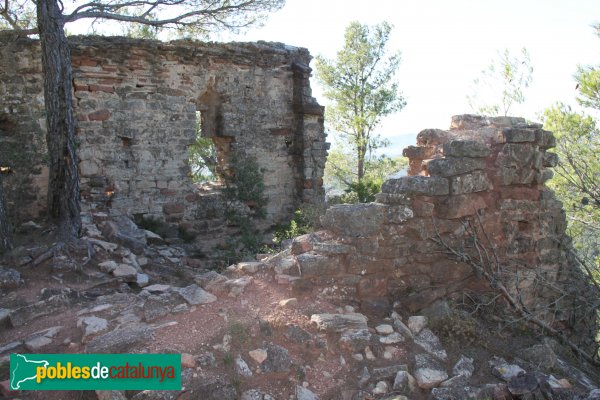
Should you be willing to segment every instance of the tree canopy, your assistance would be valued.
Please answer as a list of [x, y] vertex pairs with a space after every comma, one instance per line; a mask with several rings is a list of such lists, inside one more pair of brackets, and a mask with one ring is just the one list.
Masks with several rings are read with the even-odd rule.
[[318, 55], [316, 62], [316, 77], [325, 89], [324, 95], [333, 103], [326, 110], [326, 122], [333, 131], [338, 134], [343, 144], [349, 147], [348, 157], [338, 157], [332, 161], [343, 161], [347, 165], [337, 165], [332, 169], [344, 174], [352, 174], [342, 179], [348, 186], [355, 181], [360, 183], [365, 177], [368, 169], [371, 152], [387, 145], [387, 141], [383, 140], [375, 131], [382, 118], [402, 109], [406, 103], [399, 91], [398, 84], [394, 78], [400, 62], [400, 52], [394, 52], [388, 55], [387, 47], [392, 27], [389, 23], [385, 22], [371, 27], [353, 21], [346, 29], [344, 46], [337, 54], [336, 59], [330, 60]]
[[[574, 241], [575, 246], [585, 260], [600, 262], [600, 158], [600, 127], [598, 117], [600, 109], [600, 66], [578, 66], [575, 76], [577, 93], [577, 101], [579, 105], [586, 108], [585, 112], [579, 112], [560, 102], [545, 110], [543, 115], [545, 128], [554, 132], [557, 139], [556, 151], [559, 158], [554, 177], [549, 183], [563, 203], [569, 222], [569, 232]], [[600, 32], [600, 25], [596, 28]]]
[[[186, 28], [193, 29], [198, 34], [217, 31], [222, 29], [235, 30], [249, 27], [261, 22], [266, 18], [267, 14], [284, 6], [285, 0], [159, 0], [149, 1], [127, 0], [104, 0], [102, 1], [73, 1], [70, 5], [59, 1], [60, 17], [62, 24], [76, 21], [81, 19], [110, 20], [159, 28]], [[0, 16], [3, 20], [4, 26], [16, 30], [23, 30], [33, 34], [36, 30], [36, 4], [45, 0], [4, 0], [0, 6]]]
[[524, 47], [519, 56], [513, 56], [507, 48], [499, 56], [498, 60], [493, 60], [489, 66], [481, 72], [480, 76], [474, 79], [471, 90], [472, 94], [467, 96], [469, 104], [473, 111], [481, 115], [499, 116], [500, 115], [507, 116], [514, 105], [523, 103], [525, 101], [524, 90], [529, 87], [532, 80], [533, 69], [528, 51]]

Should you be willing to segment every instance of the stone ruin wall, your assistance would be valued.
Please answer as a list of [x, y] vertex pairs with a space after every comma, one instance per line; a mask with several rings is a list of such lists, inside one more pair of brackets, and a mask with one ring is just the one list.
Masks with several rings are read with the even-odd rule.
[[[202, 135], [212, 139], [218, 150], [222, 168], [226, 169], [232, 157], [254, 157], [264, 172], [267, 217], [262, 224], [266, 227], [289, 220], [295, 210], [303, 203], [323, 203], [322, 177], [328, 148], [323, 127], [323, 109], [311, 96], [309, 63], [311, 58], [307, 50], [274, 43], [239, 43], [221, 44], [180, 41], [168, 43], [124, 38], [89, 37], [71, 37], [77, 139], [83, 210], [107, 210], [116, 215], [157, 217], [174, 224], [192, 225], [199, 230], [223, 233], [219, 207], [213, 192], [200, 190], [191, 183], [187, 162], [189, 145], [195, 141], [196, 110], [202, 113]], [[41, 152], [27, 154], [32, 161], [30, 170], [16, 170], [5, 178], [11, 208], [21, 219], [32, 218], [23, 209], [35, 212], [44, 210], [47, 181], [43, 171], [34, 171], [34, 166], [42, 165], [45, 142], [44, 106], [39, 45], [37, 41], [7, 35], [0, 37], [0, 116], [9, 122], [1, 129], [0, 143], [17, 140], [23, 143], [36, 143]], [[18, 191], [23, 181], [32, 178], [25, 194]]]
[[479, 230], [479, 240], [498, 255], [502, 269], [498, 276], [526, 307], [553, 322], [573, 323], [572, 305], [555, 302], [572, 282], [581, 277], [569, 258], [570, 240], [565, 234], [566, 220], [562, 205], [543, 184], [552, 176], [551, 168], [557, 164], [557, 155], [546, 150], [555, 146], [554, 136], [537, 124], [530, 124], [519, 118], [489, 118], [465, 115], [452, 118], [451, 130], [427, 129], [417, 135], [417, 145], [406, 148], [403, 154], [410, 159], [409, 176], [386, 180], [375, 203], [331, 206], [322, 219], [324, 230], [296, 238], [289, 249], [268, 261], [275, 270], [279, 282], [287, 282], [298, 292], [313, 292], [359, 305], [363, 312], [384, 316], [388, 314], [393, 302], [399, 301], [401, 309], [414, 313], [441, 299], [452, 299], [459, 303], [465, 300], [464, 293], [476, 296], [492, 293], [487, 282], [475, 275], [472, 267], [449, 256], [431, 239], [439, 236], [454, 248], [474, 256], [473, 244], [462, 222], [469, 219], [482, 227], [489, 240]]

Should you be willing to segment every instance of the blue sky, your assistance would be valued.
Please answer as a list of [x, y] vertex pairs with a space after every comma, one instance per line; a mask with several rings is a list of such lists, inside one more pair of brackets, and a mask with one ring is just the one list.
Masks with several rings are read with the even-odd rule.
[[[572, 77], [578, 64], [600, 64], [600, 38], [596, 37], [591, 25], [600, 21], [600, 0], [506, 0], [502, 1], [466, 0], [373, 0], [365, 1], [337, 0], [288, 0], [284, 8], [271, 16], [265, 26], [239, 35], [220, 34], [219, 40], [251, 41], [256, 40], [276, 41], [309, 49], [312, 54], [333, 58], [343, 44], [344, 29], [353, 19], [370, 25], [386, 20], [394, 25], [389, 47], [402, 51], [402, 61], [397, 77], [402, 91], [407, 100], [407, 107], [383, 122], [379, 133], [396, 141], [411, 142], [409, 138], [396, 138], [400, 135], [413, 135], [426, 128], [448, 128], [452, 115], [471, 112], [466, 98], [474, 78], [506, 47], [515, 54], [524, 46], [528, 49], [534, 69], [532, 83], [526, 94], [526, 103], [516, 108], [513, 114], [535, 120], [540, 111], [558, 101], [575, 104], [575, 84]], [[312, 80], [313, 92], [321, 104], [328, 105], [317, 82]]]

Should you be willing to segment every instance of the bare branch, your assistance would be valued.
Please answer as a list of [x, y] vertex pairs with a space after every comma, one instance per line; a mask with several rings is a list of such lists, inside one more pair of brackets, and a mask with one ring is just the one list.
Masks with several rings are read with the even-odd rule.
[[[538, 317], [527, 308], [522, 302], [520, 292], [517, 292], [517, 298], [509, 291], [502, 280], [488, 272], [491, 265], [479, 262], [463, 251], [457, 250], [446, 243], [440, 234], [434, 219], [434, 224], [436, 236], [429, 239], [445, 249], [446, 253], [467, 264], [473, 268], [476, 273], [486, 279], [492, 289], [497, 290], [515, 312], [519, 315], [519, 319], [532, 323], [540, 328], [544, 331], [558, 338], [576, 353], [590, 363], [596, 366], [600, 366], [600, 361], [595, 358], [575, 343], [565, 336], [565, 334], [552, 327], [550, 324]], [[470, 229], [470, 233], [480, 256], [478, 247], [477, 231]], [[468, 224], [472, 229], [473, 227], [470, 220]], [[493, 254], [497, 252], [492, 249]], [[499, 259], [495, 256], [495, 260]]]

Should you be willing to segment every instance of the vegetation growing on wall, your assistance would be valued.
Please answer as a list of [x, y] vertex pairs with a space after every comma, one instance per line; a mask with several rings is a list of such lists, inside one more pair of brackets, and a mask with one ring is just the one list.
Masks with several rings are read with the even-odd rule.
[[266, 216], [265, 206], [267, 200], [264, 195], [265, 188], [263, 176], [264, 172], [255, 158], [238, 153], [232, 154], [231, 173], [224, 177], [225, 188], [223, 188], [225, 216], [229, 224], [238, 228], [240, 236], [230, 255], [235, 262], [259, 252], [262, 242], [262, 236], [256, 228], [255, 221]]

